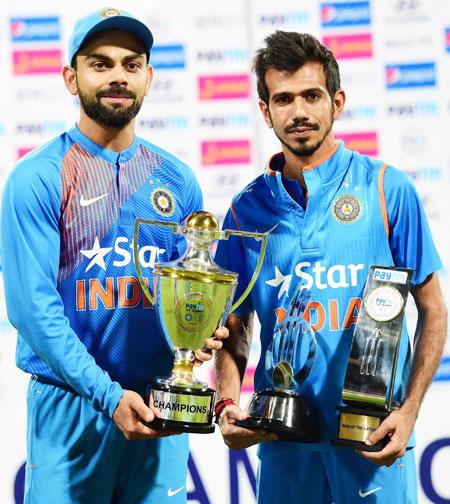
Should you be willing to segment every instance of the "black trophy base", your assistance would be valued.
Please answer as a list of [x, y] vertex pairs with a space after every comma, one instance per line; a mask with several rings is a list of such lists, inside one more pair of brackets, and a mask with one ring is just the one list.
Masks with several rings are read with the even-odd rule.
[[167, 420], [160, 418], [155, 418], [152, 422], [148, 422], [142, 421], [143, 424], [157, 431], [166, 431], [191, 433], [202, 434], [206, 434], [213, 433], [215, 429], [214, 425], [201, 425], [193, 423]]
[[317, 437], [315, 417], [305, 400], [297, 393], [280, 390], [265, 389], [253, 395], [245, 411], [249, 416], [246, 420], [236, 422], [238, 426], [251, 429], [263, 429], [277, 434], [279, 440], [307, 443], [313, 443], [317, 441]]
[[378, 427], [390, 412], [386, 411], [379, 411], [367, 408], [358, 408], [351, 406], [340, 406], [336, 408], [340, 411], [339, 418], [339, 424], [338, 435], [336, 439], [332, 440], [331, 444], [335, 446], [345, 447], [360, 451], [375, 452], [379, 452], [386, 446], [389, 441], [387, 436], [377, 443], [372, 445], [367, 445], [365, 441]]
[[165, 386], [157, 383], [149, 392], [148, 397], [148, 402], [152, 404], [154, 408], [158, 410], [161, 416], [156, 418], [151, 422], [142, 422], [147, 426], [155, 430], [162, 431], [181, 432], [203, 434], [213, 433], [215, 429], [213, 422], [215, 391], [209, 388], [203, 389], [175, 386]]

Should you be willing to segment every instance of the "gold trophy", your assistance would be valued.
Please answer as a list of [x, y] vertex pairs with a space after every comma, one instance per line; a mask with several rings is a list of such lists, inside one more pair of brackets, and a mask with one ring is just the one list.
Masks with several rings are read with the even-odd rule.
[[[184, 226], [172, 222], [138, 219], [135, 222], [133, 248], [133, 258], [141, 288], [149, 301], [155, 308], [160, 327], [170, 346], [174, 347], [174, 362], [171, 376], [158, 378], [150, 391], [150, 402], [160, 413], [160, 417], [151, 422], [151, 427], [160, 430], [169, 430], [177, 432], [209, 433], [214, 431], [213, 416], [215, 392], [193, 375], [193, 365], [195, 350], [203, 348], [205, 339], [212, 336], [217, 327], [223, 325], [229, 313], [235, 310], [247, 297], [256, 281], [260, 272], [267, 244], [268, 233], [249, 232], [233, 230], [220, 230], [217, 219], [211, 213], [200, 211], [189, 216]], [[154, 270], [153, 297], [143, 276], [138, 255], [138, 245], [139, 229], [141, 225], [149, 225], [170, 227], [173, 233], [184, 236], [188, 242], [185, 254], [177, 261], [156, 264]], [[211, 253], [211, 243], [217, 240], [226, 240], [232, 235], [261, 240], [260, 254], [256, 268], [246, 289], [238, 300], [232, 305], [238, 274], [223, 269], [212, 260]]]

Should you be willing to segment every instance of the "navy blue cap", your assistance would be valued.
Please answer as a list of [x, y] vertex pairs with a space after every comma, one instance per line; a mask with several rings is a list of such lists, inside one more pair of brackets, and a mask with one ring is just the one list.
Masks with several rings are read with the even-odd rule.
[[75, 23], [74, 30], [69, 42], [69, 64], [72, 65], [77, 54], [84, 43], [93, 35], [101, 31], [118, 29], [129, 32], [141, 41], [145, 50], [148, 63], [150, 55], [150, 50], [153, 44], [153, 38], [152, 34], [146, 25], [130, 14], [117, 8], [104, 8], [80, 19]]

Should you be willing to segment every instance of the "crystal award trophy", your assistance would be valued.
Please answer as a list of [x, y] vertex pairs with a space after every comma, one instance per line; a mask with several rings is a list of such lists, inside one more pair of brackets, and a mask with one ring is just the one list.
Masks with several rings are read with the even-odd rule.
[[316, 352], [316, 340], [314, 332], [309, 323], [302, 318], [311, 294], [299, 284], [289, 305], [283, 320], [276, 323], [273, 338], [265, 354], [265, 369], [267, 377], [272, 386], [253, 394], [245, 410], [248, 418], [242, 421], [236, 422], [239, 426], [247, 428], [260, 428], [276, 433], [279, 439], [288, 441], [313, 442], [317, 439], [315, 415], [311, 408], [301, 394], [295, 390], [306, 380], [313, 366]]
[[375, 445], [366, 445], [365, 441], [370, 435], [394, 409], [398, 409], [400, 405], [393, 400], [393, 394], [398, 354], [406, 302], [412, 273], [410, 269], [382, 266], [371, 266], [363, 295], [363, 301], [353, 337], [350, 354], [343, 387], [342, 399], [345, 405], [339, 407], [339, 426], [337, 439], [332, 441], [333, 444], [365, 451], [381, 451], [388, 441], [387, 437]]
[[[195, 350], [203, 348], [205, 338], [211, 337], [218, 326], [223, 325], [229, 313], [237, 308], [247, 297], [256, 281], [260, 271], [266, 248], [268, 234], [233, 230], [220, 231], [218, 222], [214, 215], [204, 211], [194, 213], [188, 217], [184, 226], [172, 222], [140, 219], [136, 219], [135, 223], [133, 249], [133, 258], [141, 288], [150, 302], [155, 308], [158, 321], [163, 334], [174, 351], [174, 361], [172, 375], [158, 378], [151, 388], [149, 401], [161, 414], [149, 424], [152, 428], [177, 432], [209, 433], [214, 431], [213, 414], [215, 392], [193, 375], [193, 362], [195, 358]], [[247, 288], [239, 299], [232, 305], [238, 274], [223, 269], [212, 260], [211, 253], [211, 243], [216, 240], [226, 240], [232, 235], [253, 238], [261, 241], [260, 256], [255, 270]], [[187, 241], [187, 250], [181, 258], [172, 262], [156, 264], [154, 269], [153, 296], [142, 273], [138, 255], [139, 228], [143, 225], [170, 227], [173, 233], [184, 236]]]

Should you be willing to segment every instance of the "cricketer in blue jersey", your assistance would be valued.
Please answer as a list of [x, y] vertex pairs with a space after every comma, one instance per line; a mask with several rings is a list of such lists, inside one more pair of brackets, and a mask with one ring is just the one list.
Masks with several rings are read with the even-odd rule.
[[[143, 400], [144, 389], [157, 377], [171, 372], [173, 352], [156, 324], [155, 312], [141, 293], [131, 256], [133, 226], [136, 217], [181, 222], [190, 214], [202, 208], [202, 195], [192, 170], [168, 153], [135, 135], [135, 118], [149, 89], [154, 71], [148, 61], [153, 39], [147, 27], [131, 15], [109, 7], [78, 20], [69, 45], [69, 64], [63, 71], [66, 88], [81, 101], [78, 125], [23, 158], [10, 176], [4, 190], [2, 212], [2, 257], [8, 316], [18, 331], [17, 366], [34, 376], [29, 385], [25, 503], [186, 503], [187, 435], [160, 434], [140, 421], [152, 422], [155, 413]], [[155, 262], [173, 260], [184, 250], [181, 241], [165, 229], [146, 226], [139, 240], [139, 261], [150, 284]], [[205, 343], [210, 350], [219, 349], [223, 343], [211, 339]], [[199, 361], [210, 358], [209, 351], [196, 353]], [[226, 329], [216, 331], [218, 339], [227, 335]]]
[[[219, 420], [226, 445], [237, 449], [264, 441], [259, 446], [258, 503], [328, 503], [351, 504], [366, 498], [371, 502], [408, 503], [417, 502], [412, 432], [422, 398], [439, 362], [445, 338], [446, 311], [436, 272], [441, 266], [419, 198], [407, 175], [390, 166], [347, 149], [334, 139], [332, 127], [343, 111], [346, 96], [340, 87], [339, 70], [333, 54], [311, 35], [277, 31], [266, 39], [266, 46], [257, 53], [254, 63], [262, 113], [267, 124], [281, 141], [283, 151], [271, 158], [265, 171], [234, 198], [223, 227], [263, 232], [272, 229], [262, 270], [250, 297], [229, 319], [230, 337], [216, 361], [218, 397], [228, 399]], [[342, 388], [354, 329], [369, 268], [374, 264], [413, 268], [412, 293], [420, 314], [413, 359], [405, 325], [401, 339], [394, 396], [403, 406], [388, 416], [367, 442], [374, 443], [388, 435], [391, 440], [381, 452], [360, 452], [329, 445], [337, 432], [337, 405], [341, 404]], [[312, 372], [298, 390], [317, 412], [318, 443], [306, 444], [276, 440], [273, 433], [237, 427], [236, 422], [247, 417], [238, 406], [241, 382], [248, 356], [253, 312], [257, 313], [261, 326], [261, 357], [255, 373], [255, 390], [271, 387], [264, 368], [265, 352], [272, 340], [276, 323], [282, 320], [299, 283], [312, 295], [303, 315], [315, 332], [318, 348]], [[260, 243], [250, 239], [232, 238], [219, 244], [216, 259], [222, 266], [239, 273], [238, 294], [245, 288], [257, 263]]]

